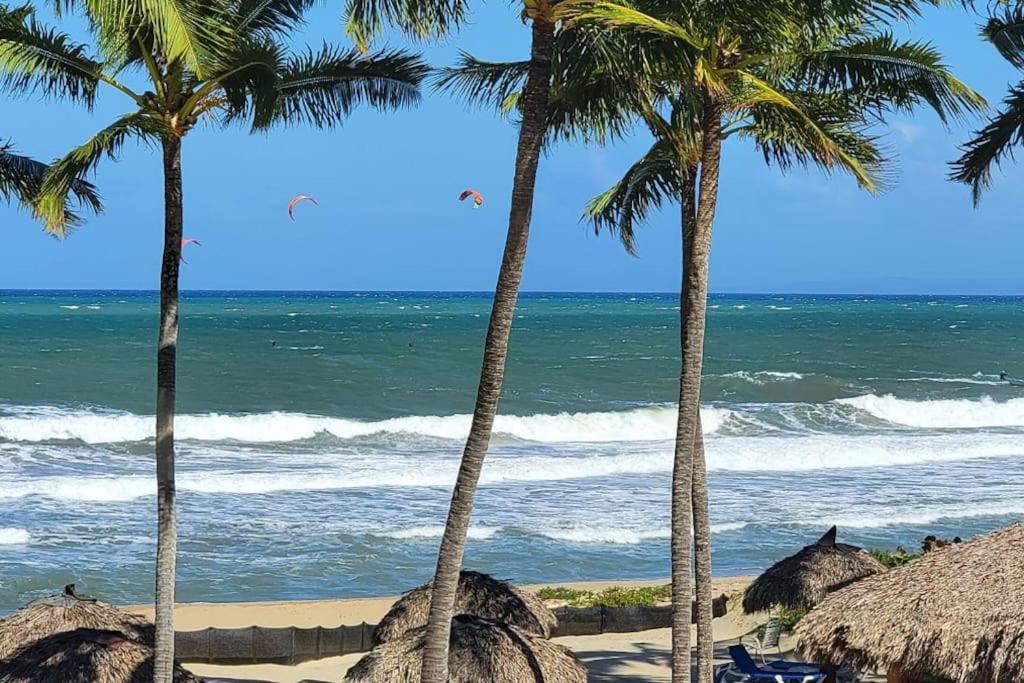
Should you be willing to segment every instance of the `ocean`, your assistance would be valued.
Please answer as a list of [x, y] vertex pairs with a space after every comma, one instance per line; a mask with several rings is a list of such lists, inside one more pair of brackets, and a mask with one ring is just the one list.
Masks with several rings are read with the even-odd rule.
[[[489, 308], [488, 295], [439, 293], [192, 293], [183, 298], [178, 369], [179, 600], [216, 601], [390, 595], [419, 584], [430, 575], [473, 402]], [[1024, 514], [1024, 389], [998, 380], [1000, 370], [1024, 377], [1024, 299], [981, 297], [722, 296], [710, 300], [703, 398], [716, 575], [754, 574], [839, 524], [841, 540], [871, 548], [916, 548], [925, 534], [970, 536], [1006, 524]], [[477, 499], [465, 565], [519, 582], [665, 577], [668, 573], [669, 491], [678, 373], [678, 305], [675, 296], [655, 294], [525, 294], [517, 314], [503, 401]], [[117, 602], [151, 602], [155, 520], [153, 428], [157, 296], [151, 292], [0, 292], [0, 614], [75, 581], [81, 592]]]

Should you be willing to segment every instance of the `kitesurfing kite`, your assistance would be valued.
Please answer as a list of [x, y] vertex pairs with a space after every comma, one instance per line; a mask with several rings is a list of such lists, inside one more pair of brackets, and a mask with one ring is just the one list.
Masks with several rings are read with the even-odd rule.
[[181, 262], [188, 264], [186, 260], [185, 260], [183, 255], [185, 247], [191, 244], [198, 246], [203, 246], [198, 240], [191, 238], [183, 237], [181, 241], [181, 253], [180, 258]]
[[314, 198], [308, 195], [300, 194], [294, 197], [289, 201], [287, 210], [290, 218], [294, 221], [293, 211], [296, 205], [302, 201], [310, 201], [319, 207], [319, 202]]
[[473, 208], [477, 209], [484, 203], [484, 196], [477, 191], [472, 189], [467, 189], [460, 194], [459, 199], [461, 201], [465, 201], [468, 197], [473, 197]]

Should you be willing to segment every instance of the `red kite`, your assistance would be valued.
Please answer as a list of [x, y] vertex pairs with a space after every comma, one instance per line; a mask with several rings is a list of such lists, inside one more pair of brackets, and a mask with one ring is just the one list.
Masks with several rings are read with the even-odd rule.
[[319, 207], [319, 202], [314, 198], [308, 195], [300, 194], [292, 198], [288, 204], [288, 208], [287, 208], [289, 217], [294, 221], [293, 210], [298, 203], [302, 201], [310, 201]]
[[187, 263], [184, 258], [183, 254], [185, 247], [191, 244], [198, 246], [202, 246], [198, 240], [191, 238], [183, 237], [181, 241], [181, 252], [180, 259], [182, 263]]
[[465, 201], [468, 197], [473, 197], [473, 208], [477, 209], [484, 203], [484, 196], [477, 191], [472, 189], [467, 189], [460, 194], [459, 199], [461, 201]]

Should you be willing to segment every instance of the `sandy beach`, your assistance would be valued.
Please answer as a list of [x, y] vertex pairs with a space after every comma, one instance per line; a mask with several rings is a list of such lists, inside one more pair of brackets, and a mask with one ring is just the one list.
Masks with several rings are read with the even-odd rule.
[[[379, 598], [225, 603], [195, 603], [179, 604], [176, 609], [176, 628], [180, 631], [197, 630], [210, 627], [235, 628], [250, 626], [283, 627], [331, 627], [343, 624], [376, 623], [389, 609], [395, 597]], [[658, 629], [649, 631], [555, 638], [555, 641], [573, 650], [588, 667], [592, 681], [660, 682], [670, 680], [670, 629]], [[361, 658], [363, 654], [352, 654], [289, 666], [268, 664], [232, 665], [187, 664], [187, 668], [211, 682], [223, 683], [335, 683], [342, 681], [347, 670]], [[763, 623], [765, 615], [743, 615], [736, 600], [730, 598], [728, 614], [714, 621], [717, 660], [725, 656], [725, 647]], [[611, 581], [544, 584], [598, 591], [613, 586], [663, 585], [667, 580], [655, 581]], [[751, 577], [728, 577], [714, 580], [714, 595], [737, 596], [751, 582]], [[128, 609], [152, 619], [152, 606], [133, 606]]]

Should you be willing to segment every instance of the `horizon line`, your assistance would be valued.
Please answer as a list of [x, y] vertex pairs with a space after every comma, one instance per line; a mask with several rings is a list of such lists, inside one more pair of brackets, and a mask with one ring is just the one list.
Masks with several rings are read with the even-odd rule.
[[[180, 289], [179, 294], [236, 294], [240, 293], [289, 294], [446, 294], [494, 296], [493, 290], [442, 290], [420, 289], [405, 290], [369, 289]], [[796, 296], [819, 297], [835, 296], [852, 297], [864, 296], [887, 297], [915, 297], [919, 296], [956, 297], [986, 297], [1015, 298], [1024, 297], [1024, 293], [958, 293], [952, 292], [940, 293], [923, 291], [917, 292], [871, 292], [859, 291], [837, 292], [791, 291], [777, 290], [773, 291], [731, 291], [709, 292], [709, 297], [724, 296]], [[105, 293], [160, 294], [160, 289], [114, 288], [0, 288], [0, 293]], [[554, 290], [521, 290], [518, 295], [632, 295], [679, 296], [678, 290], [661, 291], [647, 290]]]

